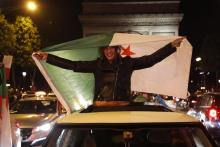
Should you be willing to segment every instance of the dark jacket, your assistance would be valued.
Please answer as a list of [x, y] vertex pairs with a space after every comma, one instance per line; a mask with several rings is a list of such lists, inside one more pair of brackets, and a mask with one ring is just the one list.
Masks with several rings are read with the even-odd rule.
[[170, 43], [152, 54], [136, 58], [126, 57], [122, 58], [120, 55], [114, 63], [110, 64], [104, 59], [99, 58], [95, 60], [91, 61], [72, 61], [65, 59], [49, 54], [48, 53], [47, 63], [67, 69], [72, 70], [75, 72], [93, 73], [95, 80], [95, 89], [94, 100], [109, 100], [122, 101], [126, 101], [130, 100], [131, 96], [131, 76], [133, 71], [141, 69], [150, 67], [161, 61], [176, 51], [176, 48], [172, 48]]

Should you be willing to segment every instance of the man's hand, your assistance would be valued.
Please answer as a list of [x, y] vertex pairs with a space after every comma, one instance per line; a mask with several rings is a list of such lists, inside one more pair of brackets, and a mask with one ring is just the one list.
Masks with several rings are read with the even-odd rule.
[[39, 60], [46, 60], [48, 55], [48, 53], [43, 52], [39, 51], [34, 53], [33, 52], [33, 56], [37, 58]]
[[178, 38], [172, 42], [171, 41], [171, 46], [174, 47], [179, 47], [183, 40], [184, 39], [186, 38], [184, 37], [180, 37], [182, 38]]

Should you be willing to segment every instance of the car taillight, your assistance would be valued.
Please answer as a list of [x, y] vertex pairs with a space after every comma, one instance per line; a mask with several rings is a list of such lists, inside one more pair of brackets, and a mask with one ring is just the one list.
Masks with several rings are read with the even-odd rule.
[[216, 118], [217, 116], [217, 110], [215, 109], [210, 109], [209, 114], [210, 117]]
[[194, 100], [192, 100], [192, 101], [190, 102], [194, 104], [198, 102]]

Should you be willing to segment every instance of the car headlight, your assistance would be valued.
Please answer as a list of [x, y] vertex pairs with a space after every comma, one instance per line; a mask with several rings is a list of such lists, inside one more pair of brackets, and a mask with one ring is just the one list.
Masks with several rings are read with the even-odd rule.
[[52, 125], [49, 123], [47, 123], [40, 126], [38, 126], [33, 130], [37, 132], [40, 131], [47, 131], [51, 129]]

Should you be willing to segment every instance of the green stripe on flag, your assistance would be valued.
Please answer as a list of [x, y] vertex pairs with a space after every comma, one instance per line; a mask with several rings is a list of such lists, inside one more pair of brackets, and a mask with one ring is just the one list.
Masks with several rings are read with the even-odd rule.
[[111, 42], [113, 35], [114, 34], [106, 34], [102, 35], [95, 35], [79, 39], [71, 41], [56, 45], [45, 48], [42, 50], [50, 52], [51, 51], [67, 50], [84, 49], [89, 49], [89, 50], [93, 48], [97, 48], [102, 46], [109, 45], [110, 41]]
[[[49, 77], [53, 84], [59, 92], [62, 97], [67, 103], [71, 110], [71, 111], [75, 111], [77, 109], [86, 107], [90, 103], [92, 103], [94, 95], [94, 78], [93, 74], [89, 73], [78, 73], [68, 70], [67, 70], [42, 62], [43, 67], [45, 68], [49, 76]], [[48, 52], [51, 54], [59, 56], [70, 60], [77, 61], [84, 61], [95, 60], [99, 55], [99, 47], [109, 45], [112, 39], [113, 33], [109, 35], [97, 35], [76, 40], [49, 47], [42, 50]]]

